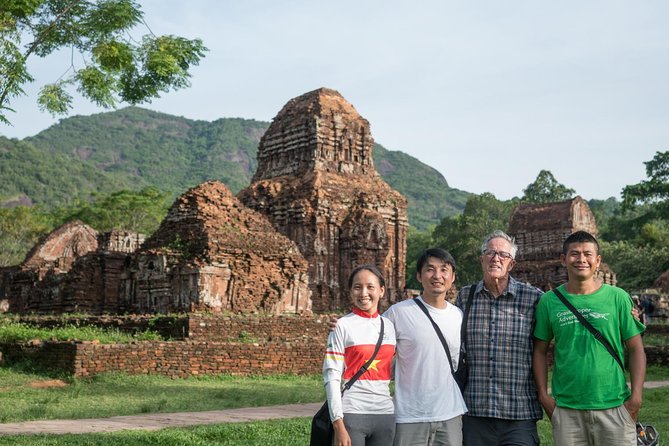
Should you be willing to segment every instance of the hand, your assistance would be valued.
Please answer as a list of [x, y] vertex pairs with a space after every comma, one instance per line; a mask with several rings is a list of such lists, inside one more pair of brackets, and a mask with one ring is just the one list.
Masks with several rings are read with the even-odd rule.
[[640, 314], [639, 309], [635, 306], [633, 304], [632, 309], [632, 311], [631, 312], [633, 317], [638, 321], [640, 321]]
[[335, 330], [337, 324], [338, 318], [337, 316], [331, 316], [328, 322], [328, 326], [330, 330], [330, 331], [334, 331], [334, 328]]
[[351, 446], [351, 440], [343, 422], [343, 419], [339, 418], [333, 422], [334, 432], [334, 441], [333, 446]]
[[550, 420], [551, 419], [554, 412], [556, 405], [555, 399], [552, 397], [547, 395], [539, 398], [540, 403]]
[[624, 407], [629, 413], [632, 418], [635, 422], [638, 420], [638, 415], [642, 402], [641, 398], [633, 395], [624, 402]]

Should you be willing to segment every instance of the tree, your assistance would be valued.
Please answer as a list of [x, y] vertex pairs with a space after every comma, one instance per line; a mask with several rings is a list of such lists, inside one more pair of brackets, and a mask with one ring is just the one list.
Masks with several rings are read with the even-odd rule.
[[654, 281], [665, 271], [669, 268], [669, 246], [640, 246], [635, 243], [621, 240], [609, 243], [605, 241], [600, 242], [602, 256], [604, 260], [616, 274], [618, 286], [630, 291], [642, 289], [651, 287]]
[[419, 289], [422, 287], [416, 278], [416, 262], [419, 256], [423, 251], [432, 247], [433, 245], [431, 231], [421, 232], [410, 226], [407, 238], [407, 246], [405, 272], [406, 274], [406, 282], [405, 287], [411, 289]]
[[[207, 50], [199, 39], [190, 40], [174, 35], [155, 36], [151, 34], [143, 36], [140, 42], [134, 41], [128, 32], [143, 22], [143, 14], [134, 0], [3, 0], [0, 4], [0, 122], [9, 123], [6, 113], [11, 110], [11, 100], [24, 94], [23, 85], [34, 80], [27, 67], [27, 60], [32, 56], [45, 57], [63, 48], [72, 50], [72, 63], [67, 73], [41, 88], [38, 98], [39, 107], [55, 115], [67, 113], [72, 106], [72, 97], [67, 89], [74, 87], [85, 97], [100, 106], [110, 108], [121, 102], [137, 104], [159, 97], [160, 93], [189, 86], [189, 70], [193, 65], [197, 65]], [[81, 56], [82, 66], [75, 66], [75, 53]]]
[[534, 182], [529, 184], [523, 191], [524, 195], [521, 200], [524, 202], [537, 203], [547, 203], [568, 200], [575, 194], [574, 190], [563, 185], [556, 180], [551, 172], [546, 170], [541, 170]]
[[624, 210], [629, 210], [640, 204], [645, 204], [654, 205], [654, 210], [657, 216], [665, 218], [669, 218], [669, 151], [663, 152], [658, 151], [651, 161], [645, 162], [648, 179], [637, 184], [624, 187], [622, 193]]
[[11, 208], [0, 208], [0, 267], [4, 267], [18, 264], [23, 261], [27, 253], [37, 242], [40, 236], [52, 230], [54, 226], [49, 214], [37, 206], [31, 208], [22, 206]]
[[137, 232], [149, 235], [155, 231], [166, 214], [168, 206], [166, 194], [153, 187], [148, 187], [139, 192], [123, 190], [103, 195], [94, 196], [93, 202], [79, 202], [72, 206], [57, 210], [58, 220], [63, 223], [77, 219], [89, 225], [98, 231], [105, 232], [117, 229]]
[[457, 265], [457, 282], [458, 286], [475, 282], [481, 279], [482, 274], [479, 259], [481, 252], [481, 245], [485, 236], [497, 229], [506, 230], [508, 226], [510, 215], [516, 203], [512, 201], [501, 201], [497, 199], [490, 193], [470, 196], [461, 215], [444, 218], [434, 230], [432, 236], [434, 245], [448, 250], [455, 258]]

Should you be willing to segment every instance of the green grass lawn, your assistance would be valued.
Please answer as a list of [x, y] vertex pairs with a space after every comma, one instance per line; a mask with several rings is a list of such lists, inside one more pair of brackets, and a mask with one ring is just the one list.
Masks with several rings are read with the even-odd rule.
[[[233, 377], [229, 376], [172, 379], [159, 376], [130, 376], [119, 374], [106, 374], [88, 379], [75, 379], [32, 371], [25, 366], [0, 367], [0, 421], [5, 422], [45, 419], [90, 418], [147, 413], [214, 410], [228, 408], [324, 401], [324, 391], [320, 376]], [[43, 446], [116, 445], [138, 446], [151, 445], [184, 445], [307, 445], [310, 421], [307, 417], [298, 419], [166, 429], [158, 431], [131, 431], [103, 434], [9, 436], [0, 437], [0, 446], [8, 445]], [[645, 390], [641, 418], [643, 422], [654, 425], [665, 438], [669, 433], [669, 387]], [[669, 367], [651, 366], [648, 370], [648, 380], [669, 380]], [[538, 424], [543, 445], [552, 445], [550, 423], [545, 419]], [[39, 383], [57, 383], [59, 378], [65, 385], [61, 387], [39, 387]]]
[[[161, 376], [105, 374], [86, 379], [75, 379], [42, 374], [15, 368], [0, 367], [0, 423], [44, 419], [70, 419], [103, 417], [149, 413], [216, 410], [232, 408], [324, 401], [325, 395], [321, 375], [304, 376], [235, 377], [229, 376], [205, 377], [194, 377], [187, 379], [172, 379]], [[40, 387], [46, 384], [54, 384], [62, 386]]]

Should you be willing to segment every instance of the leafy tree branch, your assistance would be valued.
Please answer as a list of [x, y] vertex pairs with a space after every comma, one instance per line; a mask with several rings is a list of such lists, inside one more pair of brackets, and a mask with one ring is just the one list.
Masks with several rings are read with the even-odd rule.
[[[172, 35], [155, 36], [151, 32], [138, 43], [130, 35], [131, 30], [143, 23], [143, 14], [138, 4], [131, 0], [4, 0], [0, 6], [0, 122], [10, 124], [7, 113], [12, 111], [11, 100], [25, 94], [22, 86], [34, 80], [27, 67], [27, 61], [32, 55], [44, 58], [61, 49], [68, 48], [82, 55], [83, 66], [77, 68], [73, 62], [69, 74], [43, 86], [38, 95], [37, 101], [41, 109], [54, 115], [65, 114], [72, 108], [72, 96], [68, 89], [74, 88], [86, 98], [104, 108], [111, 108], [122, 102], [133, 104], [148, 102], [166, 92], [190, 86], [190, 69], [199, 64], [207, 50], [200, 39], [189, 39]], [[31, 42], [24, 46], [24, 40]]]

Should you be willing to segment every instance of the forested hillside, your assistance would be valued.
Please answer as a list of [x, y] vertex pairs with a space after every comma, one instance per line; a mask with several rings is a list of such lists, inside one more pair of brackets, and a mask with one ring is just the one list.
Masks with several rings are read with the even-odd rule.
[[[240, 118], [224, 118], [212, 122], [191, 120], [134, 107], [129, 107], [118, 111], [68, 118], [33, 137], [20, 141], [0, 138], [0, 204], [18, 200], [47, 206], [58, 205], [82, 198], [92, 193], [108, 193], [122, 189], [137, 190], [152, 186], [175, 197], [191, 187], [211, 179], [221, 180], [235, 193], [248, 185], [256, 167], [257, 144], [270, 123]], [[420, 231], [439, 223], [443, 217], [461, 212], [469, 194], [451, 187], [439, 172], [405, 153], [388, 150], [376, 143], [373, 154], [377, 170], [388, 183], [408, 198], [410, 223]]]

